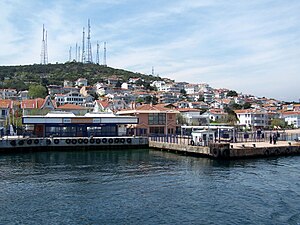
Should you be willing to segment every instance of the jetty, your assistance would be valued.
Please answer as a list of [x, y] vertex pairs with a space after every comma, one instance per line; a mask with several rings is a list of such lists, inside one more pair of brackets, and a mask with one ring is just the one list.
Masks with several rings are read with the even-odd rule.
[[243, 158], [264, 157], [290, 155], [300, 155], [300, 142], [294, 142], [280, 141], [276, 143], [276, 145], [265, 142], [255, 142], [233, 143], [213, 143], [206, 146], [196, 146], [185, 144], [171, 143], [167, 142], [149, 141], [149, 147], [154, 149], [168, 151], [183, 154], [189, 155], [193, 155], [218, 159], [232, 159]]
[[79, 150], [88, 150], [95, 149], [99, 150], [106, 149], [104, 150], [117, 149], [148, 148], [149, 145], [148, 138], [144, 137], [127, 136], [115, 137], [54, 137], [40, 138], [34, 137], [8, 136], [0, 139], [0, 152], [3, 153], [28, 152], [39, 151], [52, 151]]

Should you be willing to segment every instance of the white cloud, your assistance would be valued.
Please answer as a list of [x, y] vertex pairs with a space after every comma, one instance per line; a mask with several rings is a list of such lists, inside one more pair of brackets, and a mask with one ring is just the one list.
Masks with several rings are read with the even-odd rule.
[[[0, 27], [1, 31], [0, 40], [0, 61], [1, 65], [12, 64], [26, 64], [39, 63], [41, 47], [42, 23], [48, 31], [48, 49], [50, 62], [65, 62], [68, 58], [68, 50], [71, 45], [74, 51], [76, 41], [81, 46], [83, 25], [87, 29], [87, 18], [91, 19], [93, 49], [95, 53], [95, 45], [97, 40], [101, 42], [101, 54], [103, 41], [107, 41], [107, 59], [108, 65], [149, 74], [153, 65], [156, 72], [163, 76], [178, 80], [199, 83], [204, 82], [209, 83], [213, 86], [233, 88], [242, 91], [271, 97], [276, 96], [295, 100], [299, 98], [295, 84], [299, 83], [298, 72], [300, 68], [299, 58], [300, 54], [300, 2], [294, 0], [284, 1], [256, 0], [239, 2], [231, 0], [225, 1], [210, 0], [188, 1], [148, 1], [98, 0], [76, 1], [71, 0], [42, 2], [14, 0], [16, 1], [0, 1]], [[22, 12], [18, 19], [18, 12]]]

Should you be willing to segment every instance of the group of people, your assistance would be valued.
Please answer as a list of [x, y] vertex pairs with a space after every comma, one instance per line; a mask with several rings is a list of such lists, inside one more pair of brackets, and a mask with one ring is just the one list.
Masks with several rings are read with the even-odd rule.
[[280, 135], [277, 131], [276, 133], [270, 134], [269, 141], [270, 139], [270, 144], [274, 143], [273, 144], [275, 145]]

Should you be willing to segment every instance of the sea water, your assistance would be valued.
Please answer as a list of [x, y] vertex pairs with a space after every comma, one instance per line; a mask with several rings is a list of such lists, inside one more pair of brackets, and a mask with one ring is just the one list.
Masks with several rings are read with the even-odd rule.
[[300, 224], [300, 160], [299, 156], [262, 159], [227, 161], [218, 161], [205, 158], [192, 157], [145, 149], [140, 150], [101, 151], [47, 152], [0, 155], [0, 224]]

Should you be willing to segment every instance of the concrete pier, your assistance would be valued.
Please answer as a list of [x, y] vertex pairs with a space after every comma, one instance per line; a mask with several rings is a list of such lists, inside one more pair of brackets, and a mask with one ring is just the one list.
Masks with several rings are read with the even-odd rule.
[[285, 155], [300, 155], [300, 142], [295, 142], [279, 141], [276, 145], [270, 144], [266, 142], [256, 142], [234, 143], [213, 143], [206, 146], [195, 146], [189, 145], [163, 142], [149, 141], [149, 147], [152, 148], [162, 150], [175, 152], [183, 154], [189, 154], [196, 155], [213, 158], [222, 159], [252, 158], [253, 157], [265, 157]]
[[30, 151], [37, 151], [60, 150], [68, 150], [81, 149], [85, 150], [92, 149], [117, 149], [140, 148], [148, 148], [148, 138], [144, 137], [123, 136], [117, 137], [57, 137], [47, 138], [19, 137], [13, 136], [0, 139], [0, 152], [4, 152], [8, 153]]

